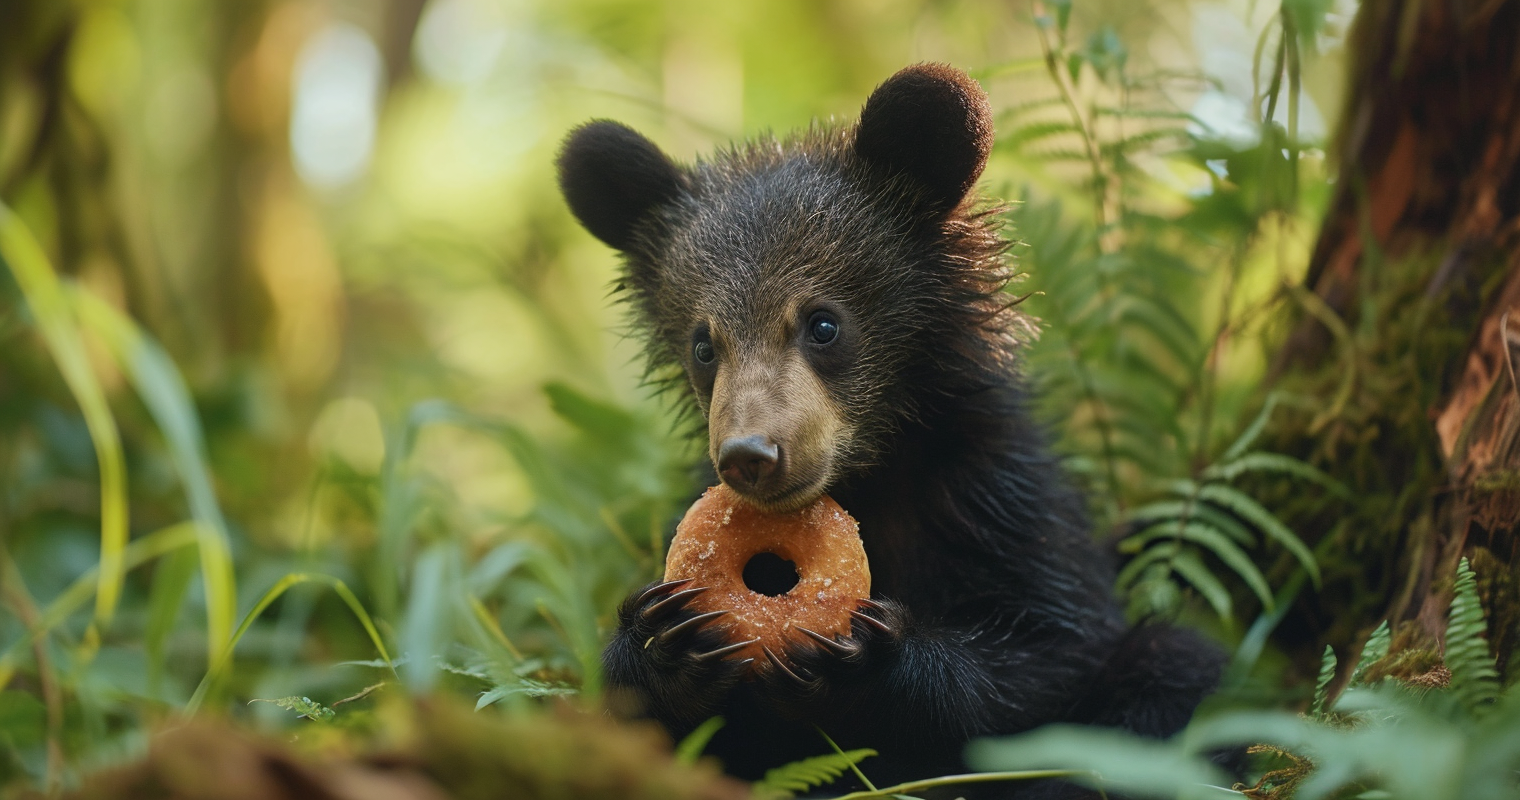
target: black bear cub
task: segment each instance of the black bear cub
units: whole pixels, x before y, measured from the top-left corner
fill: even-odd
[[[927,63],[902,70],[876,89],[853,126],[819,125],[787,138],[760,137],[690,166],[676,165],[649,140],[615,121],[593,121],[570,133],[558,162],[562,190],[578,220],[625,257],[623,281],[656,374],[675,379],[707,420],[712,464],[722,480],[759,507],[793,510],[827,492],[858,519],[873,578],[873,600],[863,603],[849,638],[801,642],[785,657],[757,665],[735,662],[719,628],[683,608],[700,587],[658,584],[635,591],[619,610],[620,627],[603,656],[612,695],[681,736],[714,714],[728,721],[709,747],[736,776],[754,777],[783,762],[828,751],[814,725],[846,748],[871,747],[881,754],[866,764],[878,783],[964,771],[961,752],[972,737],[1013,733],[1057,721],[1113,726],[1160,738],[1179,730],[1216,682],[1222,660],[1213,646],[1166,625],[1127,626],[1111,592],[1112,564],[1090,536],[1082,499],[1063,475],[1018,374],[1019,349],[1030,323],[1012,307],[999,213],[972,191],[993,143],[992,114],[981,86],[957,69]]]

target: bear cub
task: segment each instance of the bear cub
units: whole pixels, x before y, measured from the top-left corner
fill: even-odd
[[[969,76],[945,65],[922,64],[902,70],[873,91],[853,125],[818,124],[791,137],[759,137],[689,166],[676,164],[644,136],[614,121],[592,121],[571,132],[557,161],[562,191],[579,222],[624,257],[623,289],[646,342],[652,375],[668,380],[706,419],[712,467],[723,481],[757,506],[778,510],[798,509],[827,492],[858,520],[873,577],[873,599],[861,605],[850,637],[799,641],[791,651],[756,665],[735,661],[718,622],[695,616],[684,603],[702,588],[658,583],[635,591],[619,609],[620,626],[602,657],[613,702],[659,721],[677,738],[715,714],[728,721],[707,748],[735,775],[752,779],[780,763],[828,751],[814,725],[846,748],[871,747],[881,754],[866,764],[878,784],[964,771],[961,752],[972,737],[1016,733],[1054,721],[1112,726],[1159,738],[1178,731],[1218,679],[1223,658],[1195,635],[1160,623],[1128,627],[1112,593],[1113,566],[1090,535],[1082,498],[1063,474],[1018,373],[1019,351],[1031,323],[1013,307],[999,213],[973,191],[993,143],[992,113],[983,89]]]

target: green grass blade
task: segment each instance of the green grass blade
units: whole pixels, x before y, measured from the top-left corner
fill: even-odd
[[[228,641],[236,611],[236,593],[228,527],[214,492],[199,418],[188,390],[169,356],[128,317],[89,292],[76,289],[64,291],[83,324],[106,343],[125,371],[167,441],[201,539],[199,550],[207,607],[208,663],[215,663],[221,656],[220,648]]]
[[[720,716],[713,716],[702,723],[678,743],[674,752],[675,759],[678,763],[687,764],[695,763],[712,738],[726,723],[725,719]]]
[[[328,586],[345,602],[366,631],[387,666],[395,673],[395,666],[370,616],[344,582],[334,577],[318,573],[290,573],[279,580],[258,600],[245,616],[222,651],[222,657],[211,665],[186,706],[185,714],[195,714],[211,689],[219,683],[230,666],[235,647],[253,623],[268,607],[291,587],[306,583],[316,583]]]
[[[0,652],[0,688],[8,684],[18,657],[37,640],[59,625],[88,602],[98,589],[98,566],[81,575],[41,611],[36,625],[24,635]],[[183,547],[198,543],[194,523],[184,522],[139,537],[124,548],[121,563],[125,571]]]
[[[1217,460],[1222,463],[1232,461],[1246,453],[1265,429],[1277,404],[1282,400],[1279,393],[1273,391],[1267,398],[1258,414],[1235,441],[1227,449]]]
[[[193,578],[197,562],[197,553],[182,548],[172,554],[155,570],[149,597],[148,616],[144,634],[144,646],[148,662],[148,686],[150,694],[155,694],[166,665],[165,645],[179,616],[179,611]]]
[[[111,619],[120,596],[124,570],[124,550],[127,545],[129,511],[126,487],[126,474],[120,436],[104,392],[92,370],[80,332],[60,282],[40,245],[21,221],[7,206],[0,202],[0,257],[14,276],[39,329],[83,415],[97,456],[101,481],[101,555],[97,578],[95,618],[102,625]]]

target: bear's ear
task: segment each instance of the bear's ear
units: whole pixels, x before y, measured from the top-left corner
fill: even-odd
[[[625,251],[631,243],[635,224],[655,208],[675,198],[681,192],[682,180],[679,170],[654,143],[629,127],[609,120],[596,120],[578,127],[569,134],[557,159],[560,187],[574,215],[595,236],[614,248]]]
[[[949,211],[958,205],[975,183],[985,166],[994,139],[991,109],[986,94],[977,82],[960,70],[941,64],[919,64],[899,71],[871,93],[862,112],[855,139],[855,151],[863,160],[895,172],[906,173],[927,190],[928,197],[938,210]]]

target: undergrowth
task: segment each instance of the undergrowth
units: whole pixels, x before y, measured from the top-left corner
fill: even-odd
[[[377,736],[376,697],[457,695],[529,740],[519,721],[541,719],[556,697],[593,706],[600,691],[598,655],[621,597],[662,573],[664,536],[694,488],[685,466],[699,455],[656,407],[629,407],[558,381],[542,387],[551,422],[535,426],[455,400],[431,399],[385,410],[375,464],[326,449],[316,456],[301,518],[280,550],[257,543],[220,497],[215,463],[238,463],[233,441],[257,428],[190,383],[155,337],[86,284],[63,277],[18,215],[0,204],[0,365],[28,377],[61,374],[63,382],[5,420],[8,443],[0,571],[0,784],[61,788],[102,765],[140,754],[145,731],[177,714],[215,712],[296,728],[312,739]],[[1042,57],[981,70],[995,97],[1016,90],[1029,99],[1000,108],[990,189],[1020,200],[1009,214],[1022,279],[1011,287],[1042,329],[1024,364],[1073,472],[1091,493],[1096,530],[1127,559],[1116,584],[1134,618],[1183,616],[1236,648],[1228,686],[1261,689],[1261,655],[1287,604],[1322,577],[1316,555],[1274,508],[1281,494],[1317,510],[1352,491],[1306,459],[1270,451],[1262,434],[1284,407],[1329,419],[1348,405],[1349,378],[1320,399],[1288,392],[1257,396],[1270,320],[1282,309],[1313,303],[1297,288],[1311,232],[1328,196],[1322,151],[1299,133],[1302,72],[1328,9],[1321,3],[1287,1],[1258,41],[1251,138],[1229,138],[1175,102],[1213,87],[1205,74],[1134,71],[1123,37],[1106,26],[1075,42],[1069,0],[1033,4]],[[878,788],[870,782],[870,750],[839,751],[822,731],[818,757],[778,767],[753,789],[763,797],[815,791],[847,773],[866,788],[849,798],[905,796],[973,783],[1059,777],[1144,796],[1487,798],[1509,796],[1520,734],[1520,694],[1498,686],[1471,574],[1464,562],[1447,631],[1444,670],[1425,686],[1366,678],[1390,653],[1387,626],[1377,630],[1337,692],[1335,655],[1327,652],[1307,715],[1234,708],[1202,716],[1173,742],[1144,742],[1116,732],[1056,728],[974,746],[976,773]],[[435,436],[447,448],[511,462],[524,502],[511,508],[478,505],[424,457]],[[1247,745],[1264,760],[1254,784],[1235,787],[1203,753]],[[675,749],[677,763],[692,764],[723,721],[711,720]],[[60,514],[27,494],[71,497],[85,511]],[[547,723],[559,741],[573,741],[581,723]],[[348,544],[324,541],[320,526],[354,532]]]

